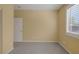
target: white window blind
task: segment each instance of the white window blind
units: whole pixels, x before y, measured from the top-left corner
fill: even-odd
[[[79,34],[79,5],[74,5],[68,9],[67,12],[67,32],[76,33],[74,34]]]

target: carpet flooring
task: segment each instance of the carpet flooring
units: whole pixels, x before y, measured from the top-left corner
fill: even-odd
[[[57,43],[54,43],[50,42],[52,43],[48,42],[20,42],[18,43],[14,43],[14,49],[9,53],[12,54],[68,54],[68,52],[61,46]]]

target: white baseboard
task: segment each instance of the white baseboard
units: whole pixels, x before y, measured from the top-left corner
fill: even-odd
[[[66,48],[65,48],[63,44],[59,42],[58,42],[69,54],[73,54]]]
[[[21,41],[14,41],[17,42],[59,42],[57,41],[28,41],[25,40]]]
[[[2,53],[3,54],[8,54],[15,48],[12,48],[7,51]]]

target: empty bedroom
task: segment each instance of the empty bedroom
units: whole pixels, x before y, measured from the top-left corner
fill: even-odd
[[[0,30],[1,28],[0,33],[0,53],[3,54],[7,53],[8,54],[79,54],[79,4],[12,4],[6,5],[2,4],[1,6],[0,4]],[[8,11],[10,12],[7,12]]]

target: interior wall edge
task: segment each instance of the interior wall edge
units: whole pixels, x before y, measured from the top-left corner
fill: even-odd
[[[64,43],[58,42],[60,46],[61,45],[69,54],[73,54],[62,44]]]
[[[2,53],[3,54],[9,54],[14,48],[13,47],[7,51]]]

